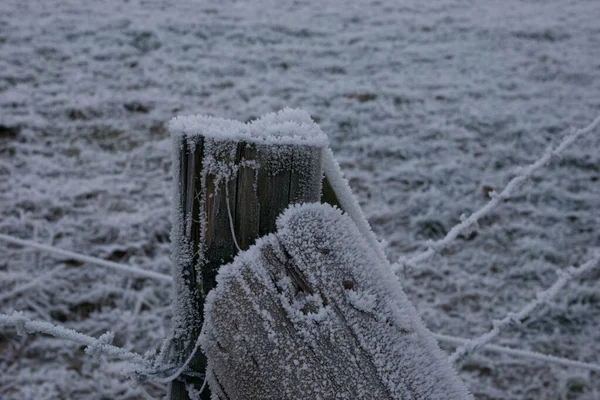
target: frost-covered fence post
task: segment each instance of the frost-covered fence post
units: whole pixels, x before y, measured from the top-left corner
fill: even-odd
[[[203,321],[204,298],[215,285],[215,278],[220,266],[232,261],[238,251],[247,249],[258,238],[275,231],[277,217],[289,204],[319,201],[321,197],[322,149],[327,147],[327,138],[305,112],[286,109],[247,124],[234,121],[202,116],[177,117],[170,122],[169,127],[173,137],[173,173],[175,186],[172,237],[174,291],[175,289],[172,354],[175,362],[182,364],[189,362],[188,369],[195,372],[181,376],[171,384],[171,400],[189,399],[186,386],[201,387],[207,360],[198,348],[198,339]],[[205,389],[201,398],[210,398],[209,390]]]
[[[222,267],[218,276],[218,286],[209,294],[205,307],[205,322],[201,337],[201,344],[208,357],[208,378],[214,396],[221,400],[267,399],[290,400],[312,399],[451,400],[467,400],[472,398],[464,384],[453,370],[399,285],[388,263],[383,261],[348,214],[324,204],[304,204],[291,207],[280,216],[276,233],[261,238],[256,245],[241,253],[234,262]]]

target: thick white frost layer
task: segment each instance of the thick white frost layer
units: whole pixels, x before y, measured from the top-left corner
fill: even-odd
[[[322,160],[324,173],[330,184],[342,208],[352,219],[364,237],[371,245],[376,252],[383,264],[390,264],[382,247],[378,241],[352,191],[347,180],[344,176],[338,163],[335,158],[331,149],[325,149],[322,153]]]
[[[305,398],[326,399],[351,398],[461,400],[473,398],[451,367],[403,291],[388,264],[383,262],[349,216],[327,205],[305,204],[291,207],[278,219],[278,232],[266,237],[219,271],[217,288],[208,295],[201,344],[209,362],[209,382],[214,394],[225,392],[230,399],[259,398],[301,399]]]
[[[203,115],[177,116],[169,121],[168,128],[173,135],[183,135],[191,137],[198,135],[217,140],[244,141],[249,143],[287,145],[305,145],[317,147],[328,147],[328,138],[306,112],[298,109],[286,108],[278,112],[267,114],[257,120],[246,123]]]

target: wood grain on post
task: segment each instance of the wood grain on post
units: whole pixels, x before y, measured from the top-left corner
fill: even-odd
[[[278,215],[292,203],[319,202],[321,194],[321,151],[327,144],[327,140],[307,114],[294,110],[285,110],[277,114],[270,114],[252,125],[201,116],[177,118],[170,122],[170,128],[174,142],[175,209],[173,219],[173,275],[175,283],[173,360],[180,365],[194,352],[189,368],[195,373],[182,376],[171,384],[171,400],[189,400],[186,385],[199,389],[204,380],[206,358],[198,349],[197,341],[203,321],[203,307],[206,296],[215,285],[215,279],[220,267],[232,261],[239,249],[246,250],[261,236],[274,232]],[[204,400],[210,398],[209,390],[205,389],[201,395]]]

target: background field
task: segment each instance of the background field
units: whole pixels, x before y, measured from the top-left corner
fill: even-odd
[[[196,113],[247,120],[286,106],[306,109],[321,126],[379,238],[387,240],[390,260],[424,250],[427,240],[441,238],[460,218],[485,204],[488,191],[501,189],[520,166],[536,160],[549,144],[556,144],[570,127],[583,127],[600,114],[600,4],[597,0],[555,1],[314,1],[117,1],[1,0],[0,5],[0,232],[169,274],[170,190],[170,141],[164,124],[174,115]],[[585,262],[600,245],[600,133],[596,131],[580,140],[471,231],[433,260],[401,277],[404,288],[431,331],[468,338],[486,332],[494,319],[521,308],[535,293],[555,282],[555,270]],[[129,278],[94,266],[0,243],[0,313],[16,310],[96,336],[110,329],[116,333],[115,344],[143,353],[158,346],[169,330],[171,287],[153,281]],[[141,392],[119,375],[121,363],[92,361],[74,344],[40,335],[21,337],[4,328],[0,335],[0,399],[138,399]],[[572,284],[554,301],[521,325],[505,331],[495,343],[591,362],[600,363],[600,273],[598,269]],[[597,373],[480,352],[463,365],[460,374],[478,399],[600,399],[600,378]],[[2,297],[14,288],[53,270],[25,293]],[[160,384],[145,386],[156,397],[164,393]]]

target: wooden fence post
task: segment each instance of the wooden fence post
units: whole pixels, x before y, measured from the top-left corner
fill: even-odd
[[[208,358],[207,374],[215,398],[222,400],[266,399],[289,400],[313,399],[448,400],[469,400],[471,396],[402,290],[388,263],[382,261],[373,247],[348,214],[324,204],[304,204],[289,208],[280,216],[276,233],[264,237],[253,247],[222,268],[219,274],[219,283],[207,298],[201,345]]]
[[[305,112],[287,109],[278,113],[270,114],[249,124],[203,116],[177,117],[170,122],[169,128],[173,137],[173,177],[175,185],[172,236],[172,249],[174,288],[174,304],[172,358],[179,364],[189,361],[188,368],[196,373],[181,376],[171,384],[170,400],[189,400],[187,387],[198,389],[203,383],[207,360],[198,347],[198,338],[203,324],[203,307],[206,296],[214,286],[219,267],[232,261],[238,251],[247,249],[260,237],[275,231],[277,217],[292,203],[318,202],[321,198],[322,172],[321,159],[322,149],[327,146],[327,138]],[[210,392],[206,387],[201,395],[201,399],[210,399]]]

